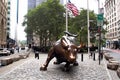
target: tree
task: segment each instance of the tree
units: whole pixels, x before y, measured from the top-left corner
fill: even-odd
[[[79,42],[77,43],[81,43],[86,45],[88,41],[86,40],[88,40],[88,36],[86,35],[88,35],[87,31],[88,33],[87,28],[88,30],[87,25],[87,9],[81,9],[80,14],[81,15],[76,16],[75,18],[71,18],[69,22],[69,25],[72,25],[70,26],[69,27],[69,31],[73,33],[77,33],[79,36],[78,35],[78,40]],[[90,28],[89,26],[91,38],[90,39],[91,43],[95,43],[96,41],[96,39],[95,34],[98,33],[97,20],[97,15],[94,13],[95,12],[90,10],[89,13],[89,17],[90,21],[89,19],[90,23]],[[105,33],[105,30],[103,28],[102,33],[106,34]],[[104,24],[108,22],[104,21]]]
[[[55,41],[59,39],[59,38],[62,34],[62,31],[63,33],[65,26],[64,28],[65,22],[65,17],[62,15],[66,12],[65,11],[64,7],[60,4],[59,5],[59,0],[46,0],[48,1],[41,4],[35,8],[29,11],[25,18],[24,23],[23,21],[23,25],[27,24],[27,26],[25,30],[27,33],[31,32],[37,34],[35,35],[39,35],[40,43],[40,45],[45,46],[46,46],[47,42],[48,42],[47,40],[51,41]]]

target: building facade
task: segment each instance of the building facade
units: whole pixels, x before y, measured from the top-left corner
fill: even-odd
[[[0,48],[3,47],[7,46],[6,45],[6,33],[7,25],[6,27],[7,21],[7,1],[5,0],[0,0]]]
[[[11,18],[10,20],[11,8],[11,0],[7,0],[7,40],[10,36],[10,22]]]
[[[118,39],[120,43],[120,0],[117,0],[117,18],[118,30]]]
[[[108,24],[106,27],[107,32],[106,35],[106,40],[107,38],[106,42],[106,46],[110,48],[117,48],[118,47],[117,43],[118,45],[118,35],[119,37],[118,30],[117,17],[118,17],[117,6],[118,8],[117,3],[118,5],[117,0],[106,0],[105,3],[105,7],[104,5],[105,9],[105,14],[104,12],[105,16],[106,20],[107,18]]]

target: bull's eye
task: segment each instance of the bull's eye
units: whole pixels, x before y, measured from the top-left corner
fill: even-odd
[[[78,49],[74,49],[75,53],[77,50]]]

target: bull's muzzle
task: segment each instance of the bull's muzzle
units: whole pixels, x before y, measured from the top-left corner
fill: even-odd
[[[69,62],[72,63],[76,61],[76,57],[71,54],[69,57]]]

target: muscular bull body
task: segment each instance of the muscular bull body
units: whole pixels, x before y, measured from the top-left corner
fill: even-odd
[[[63,37],[55,43],[51,49],[50,50],[48,54],[47,60],[46,61],[40,68],[40,70],[47,70],[48,65],[52,58],[53,59],[55,56],[56,58],[56,62],[55,60],[54,64],[59,64],[63,62],[66,62],[65,66],[65,70],[67,70],[68,69],[70,64],[76,65],[77,67],[78,64],[76,60],[77,56],[77,50],[79,47],[72,43],[71,43],[70,39],[69,41],[65,35],[64,37]]]

